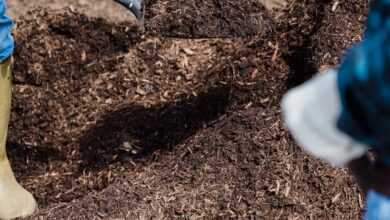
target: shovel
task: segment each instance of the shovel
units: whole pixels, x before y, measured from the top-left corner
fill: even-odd
[[[113,0],[116,2],[120,4],[130,11],[137,19],[139,21],[143,24],[144,20],[145,12],[144,14],[145,8],[143,5],[143,1],[141,0]]]

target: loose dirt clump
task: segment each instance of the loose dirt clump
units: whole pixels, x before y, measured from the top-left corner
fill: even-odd
[[[31,12],[30,16],[18,24],[19,30],[24,30],[24,32],[17,32],[16,36],[19,41],[15,56],[24,55],[20,56],[21,62],[16,63],[14,76],[15,82],[25,84],[37,86],[44,86],[43,82],[52,84],[58,82],[64,84],[63,81],[77,81],[91,73],[95,73],[101,71],[113,71],[115,66],[120,62],[117,55],[128,52],[129,48],[139,38],[137,29],[135,25],[131,23],[125,23],[113,26],[102,19],[91,19],[83,15],[76,14],[70,11],[66,14],[61,15],[51,14],[41,10]],[[52,66],[57,60],[61,60],[60,65]],[[27,70],[28,72],[20,71],[18,70]]]
[[[287,86],[292,87],[298,85],[311,77],[319,71],[334,67],[339,63],[341,55],[350,46],[361,39],[361,35],[356,33],[362,33],[363,26],[368,10],[368,2],[359,0],[343,1],[344,2],[325,0],[320,1],[316,0],[304,0],[302,1],[297,1],[292,4],[288,4],[284,14],[281,15],[278,21],[277,30],[281,33],[279,36],[280,47],[282,51],[282,55],[290,67],[290,78]]]
[[[357,188],[344,172],[328,168],[323,164],[309,158],[292,144],[279,119],[277,108],[266,109],[255,107],[229,112],[181,143],[168,151],[157,151],[143,160],[135,160],[135,165],[116,171],[121,173],[114,182],[101,191],[91,191],[85,196],[68,203],[53,204],[38,215],[58,219],[66,218],[75,219],[107,218],[132,219],[153,219],[157,218],[176,219],[198,218],[215,219],[253,218],[262,219],[280,219],[297,218],[337,219],[341,216],[346,219],[356,219],[359,212]]]
[[[327,5],[323,10],[324,15],[320,26],[316,32],[312,37],[312,42],[314,61],[318,68],[322,69],[330,66],[333,67],[339,63],[341,58],[340,54],[343,54],[345,50],[353,44],[362,40],[361,35],[356,35],[357,31],[362,33],[366,19],[366,15],[368,12],[368,3],[365,1],[349,1],[341,3],[339,2],[333,2]]]
[[[221,1],[208,0],[202,1],[192,1],[188,0],[170,1],[147,1],[147,12],[146,16],[148,21],[146,25],[147,30],[154,34],[175,37],[198,38],[203,37],[243,37],[252,36],[265,31],[270,26],[267,18],[269,13],[265,9],[263,5],[258,0],[238,1],[233,0]]]
[[[11,155],[19,155],[18,160],[24,159],[22,168],[29,167],[34,178],[25,183],[35,192],[42,205],[56,201],[66,202],[79,197],[91,189],[99,190],[108,186],[116,174],[111,171],[110,164],[127,163],[134,153],[138,156],[147,154],[157,148],[168,149],[175,146],[206,124],[223,114],[229,106],[249,102],[251,97],[256,95],[254,88],[259,88],[258,92],[264,91],[263,97],[268,103],[271,91],[266,92],[266,82],[274,78],[257,73],[257,68],[266,69],[260,58],[266,59],[270,52],[262,51],[257,59],[250,58],[249,48],[254,46],[247,39],[238,41],[214,39],[192,41],[188,40],[141,37],[137,29],[131,24],[110,24],[101,19],[92,19],[71,11],[59,14],[54,12],[38,10],[31,13],[19,26],[16,38],[18,45],[15,54],[17,62],[15,66],[15,89],[9,143],[15,147]],[[37,178],[42,179],[49,188],[42,188],[35,184]],[[22,157],[16,149],[31,151]],[[275,70],[284,68],[278,65]]]
[[[52,9],[57,10],[63,10],[69,8],[76,10],[90,17],[98,17],[106,19],[112,22],[134,21],[135,17],[129,11],[119,4],[112,0],[96,0],[92,1],[86,0],[36,0],[32,1],[28,0],[6,0],[7,4],[7,13],[15,19],[20,20],[30,11],[35,8],[39,7],[43,7]]]
[[[218,219],[240,218],[273,219],[359,219],[362,202],[359,190],[345,170],[332,168],[306,155],[294,143],[283,126],[280,114],[279,100],[288,87],[302,82],[330,60],[318,59],[329,51],[333,58],[340,56],[344,48],[361,36],[361,20],[353,20],[354,16],[364,16],[367,6],[362,1],[350,0],[343,2],[333,11],[335,1],[305,1],[293,1],[278,17],[271,18],[258,1],[226,1],[222,4],[212,1],[147,1],[146,32],[141,32],[133,22],[112,23],[100,18],[90,18],[72,10],[50,11],[39,9],[32,12],[19,21],[15,36],[16,40],[13,107],[8,144],[10,158],[18,178],[38,199],[41,209],[32,219],[191,219],[195,218]],[[335,29],[332,37],[322,38],[320,33]],[[347,23],[331,20],[333,12],[340,19],[346,18]],[[354,28],[346,33],[350,21]],[[357,6],[351,11],[345,10],[350,6]]]

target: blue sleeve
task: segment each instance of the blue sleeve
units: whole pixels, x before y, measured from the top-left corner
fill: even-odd
[[[338,70],[338,87],[341,100],[341,114],[337,123],[339,129],[356,140],[368,145],[377,150],[385,150],[390,147],[390,137],[389,133],[390,129],[390,0],[377,0],[372,2],[367,23],[367,27],[363,41],[351,49],[347,54]]]
[[[0,62],[11,56],[13,52],[14,48],[14,41],[11,33],[13,25],[11,18],[6,15],[6,4],[5,0],[0,0]]]

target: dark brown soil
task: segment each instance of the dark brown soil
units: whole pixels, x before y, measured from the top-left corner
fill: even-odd
[[[20,20],[15,35],[17,42],[13,107],[8,148],[11,161],[18,178],[37,197],[41,210],[31,219],[236,219],[359,219],[363,201],[359,190],[345,170],[335,169],[306,155],[292,141],[281,121],[279,105],[280,99],[288,87],[297,85],[325,66],[334,66],[345,49],[360,37],[367,8],[367,1],[352,0],[342,1],[333,12],[335,1],[295,1],[278,17],[273,16],[255,1],[226,1],[222,4],[215,1],[184,1],[148,1],[146,32],[140,31],[134,23],[111,23],[104,19],[88,17],[72,10],[50,11],[39,9],[33,11]]]
[[[126,9],[112,0],[96,0],[92,1],[88,0],[33,0],[35,1],[27,0],[6,0],[8,8],[7,9],[7,13],[11,16],[16,19],[23,19],[27,12],[37,7],[43,7],[58,10],[62,10],[65,8],[71,8],[89,16],[94,17],[99,17],[104,18],[110,21],[122,22],[124,21],[135,20],[134,16]]]
[[[252,36],[265,31],[270,28],[270,24],[267,19],[269,13],[265,9],[263,5],[257,0],[238,1],[234,0],[217,1],[213,0],[196,1],[186,0],[171,1],[167,0],[160,1],[150,0],[147,5],[148,10],[146,16],[147,20],[146,27],[149,33],[166,36],[173,37],[198,38],[203,37],[243,37]]]

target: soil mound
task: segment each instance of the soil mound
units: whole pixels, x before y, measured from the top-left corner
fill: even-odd
[[[134,23],[112,23],[100,18],[91,18],[71,10],[51,11],[40,9],[31,12],[21,20],[15,33],[16,40],[13,107],[8,148],[12,163],[20,182],[35,194],[41,206],[39,213],[30,218],[68,219],[143,219],[164,218],[168,219],[205,218],[214,219],[241,218],[278,219],[358,219],[362,202],[357,187],[344,170],[334,169],[309,157],[298,149],[282,125],[279,106],[280,98],[288,87],[299,84],[323,67],[334,65],[345,48],[360,37],[362,25],[367,8],[367,2],[354,0],[342,1],[295,1],[277,18],[271,17],[257,1],[226,1],[222,4],[214,1],[195,2],[189,1],[148,1],[145,32],[141,32]]]

